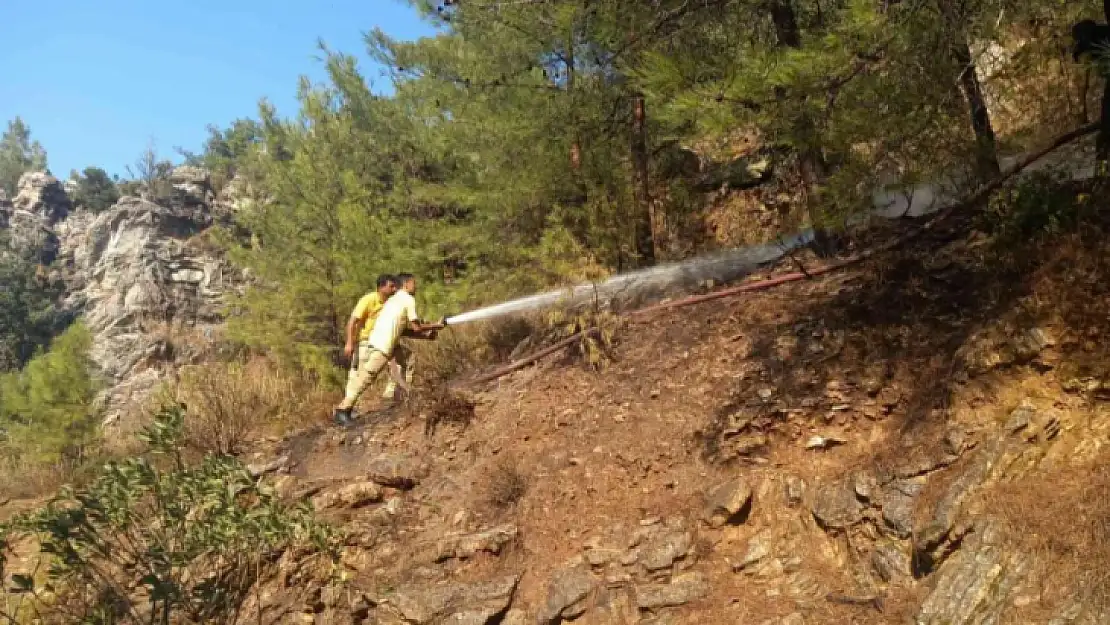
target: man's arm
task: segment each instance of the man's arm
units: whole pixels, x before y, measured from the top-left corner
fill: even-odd
[[[353,315],[349,320],[346,329],[346,341],[344,349],[344,354],[348,359],[352,358],[356,345],[356,338],[363,325],[362,319]]]
[[[414,304],[408,308],[407,313],[409,321],[409,329],[412,334],[421,337],[430,337],[435,331],[443,328],[444,324],[427,324],[422,322],[419,318]]]

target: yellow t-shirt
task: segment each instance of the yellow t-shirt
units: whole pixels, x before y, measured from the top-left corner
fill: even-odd
[[[375,291],[365,295],[359,300],[354,309],[351,316],[358,319],[363,323],[359,333],[359,342],[367,340],[370,335],[376,319],[383,308],[384,302],[379,292]]]
[[[394,347],[409,323],[418,320],[415,298],[403,289],[398,291],[387,300],[379,314],[369,337],[369,345],[387,356],[391,355]]]

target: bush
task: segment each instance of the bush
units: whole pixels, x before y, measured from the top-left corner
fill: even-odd
[[[201,452],[231,455],[240,453],[251,436],[268,429],[282,430],[299,425],[327,411],[329,395],[320,386],[300,375],[283,370],[268,360],[257,358],[246,362],[212,363],[184,368],[176,386],[169,390],[168,400],[186,405],[189,409],[189,416],[184,425],[186,446]]]
[[[257,484],[242,464],[228,456],[210,456],[195,467],[186,466],[180,453],[184,434],[185,413],[179,407],[162,410],[142,435],[150,450],[142,456],[108,464],[88,488],[78,491],[64,490],[44,507],[0,527],[0,579],[8,579],[12,544],[30,538],[38,541],[43,575],[11,574],[13,585],[22,598],[18,605],[0,609],[0,615],[14,622],[30,618],[45,623],[239,623],[243,604],[259,580],[275,570],[279,557],[292,547],[310,547],[317,553],[329,553],[335,542],[326,527],[318,523],[307,506],[288,507]]]
[[[1089,196],[1079,192],[1078,187],[1063,174],[1049,171],[1037,171],[1026,176],[1005,192],[996,195],[989,204],[986,212],[987,228],[998,236],[998,241],[1004,245],[1020,242],[1046,234],[1055,234],[1074,228],[1080,219],[1082,208]]]
[[[488,475],[487,492],[487,500],[493,507],[500,508],[508,507],[520,500],[527,491],[528,483],[527,478],[519,470],[516,463],[510,460],[502,460],[492,468]]]
[[[75,195],[75,203],[93,212],[99,213],[112,207],[120,199],[120,191],[113,180],[103,169],[96,167],[87,167],[77,179],[77,189]]]

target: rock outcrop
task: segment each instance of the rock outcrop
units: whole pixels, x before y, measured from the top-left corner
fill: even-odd
[[[207,170],[185,166],[175,169],[170,178],[173,192],[165,205],[134,197],[123,197],[111,208],[98,214],[74,208],[61,182],[43,172],[26,173],[20,180],[18,194],[10,202],[0,197],[0,228],[5,228],[12,249],[34,257],[57,273],[68,287],[64,307],[82,318],[94,335],[92,358],[110,388],[103,397],[108,418],[116,417],[123,406],[150,391],[172,365],[195,360],[211,343],[223,320],[224,295],[237,283],[233,272],[218,250],[204,244],[202,233],[213,224],[213,195]]]
[[[29,172],[22,175],[19,181],[16,196],[10,200],[0,197],[0,227],[7,228],[9,244],[13,250],[46,264],[52,263],[59,251],[59,242],[53,226],[65,218],[73,207],[60,182],[46,172]]]

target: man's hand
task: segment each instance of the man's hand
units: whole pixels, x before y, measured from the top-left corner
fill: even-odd
[[[345,345],[344,350],[344,354],[348,361],[352,361],[351,360],[353,356],[355,347],[352,342],[348,341]]]

